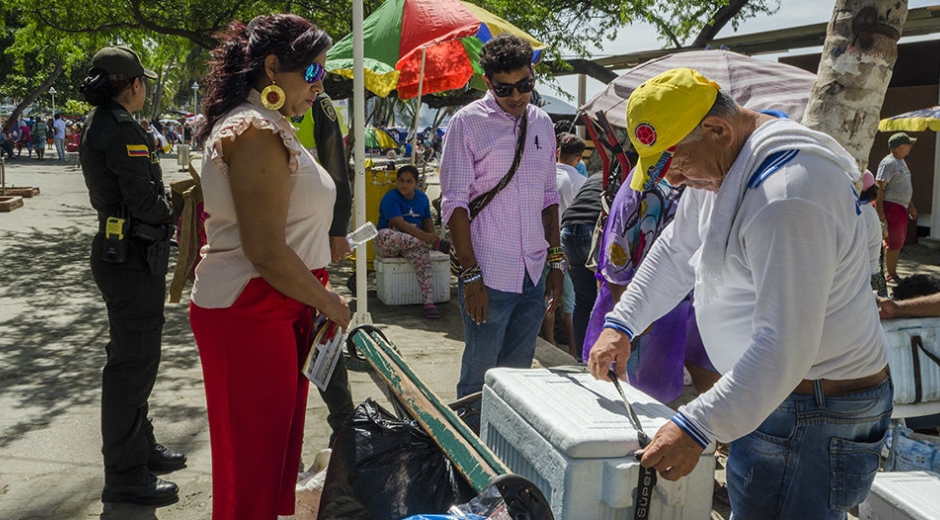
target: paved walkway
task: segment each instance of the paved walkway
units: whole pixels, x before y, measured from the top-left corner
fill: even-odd
[[[165,477],[181,486],[179,503],[159,509],[131,506],[103,506],[99,499],[103,482],[99,425],[100,375],[108,333],[105,308],[87,267],[90,241],[97,225],[74,154],[67,161],[23,159],[6,162],[6,187],[40,187],[41,193],[10,213],[0,213],[0,391],[0,517],[7,520],[103,518],[129,520],[189,520],[209,517],[211,490],[209,442],[201,368],[188,321],[188,286],[182,304],[167,304],[163,359],[151,402],[151,412],[159,441],[189,455],[188,467]],[[369,276],[369,310],[374,321],[400,349],[411,367],[445,402],[454,400],[462,349],[462,328],[454,294],[450,303],[439,305],[444,319],[429,321],[421,316],[421,306],[387,307],[375,297],[374,275]],[[320,449],[327,447],[329,434],[325,407],[314,388],[309,399],[304,456],[309,462]],[[356,404],[370,397],[389,405],[376,382],[366,373],[349,373]],[[344,282],[353,271],[350,261],[330,270],[337,289],[353,302]],[[539,357],[547,364],[569,363],[571,359],[555,349],[542,347]],[[167,181],[186,178],[171,157],[161,164]]]
[[[169,507],[105,506],[98,500],[103,482],[99,426],[100,370],[104,362],[107,325],[104,305],[92,280],[87,259],[96,222],[74,154],[69,154],[70,163],[21,159],[6,163],[6,185],[40,187],[40,196],[25,200],[24,207],[0,215],[0,452],[0,518],[11,520],[54,519],[190,520],[209,517],[211,498],[210,454],[201,369],[187,318],[187,302],[167,305],[162,366],[151,401],[151,411],[159,441],[174,449],[188,453],[189,466],[166,477],[181,485],[180,502]],[[454,292],[450,302],[440,306],[444,319],[431,321],[421,318],[421,306],[387,307],[375,299],[374,276],[370,276],[369,310],[375,323],[384,330],[422,380],[446,401],[454,400],[462,347],[462,329]],[[326,408],[314,390],[309,399],[304,456],[309,461],[327,442]],[[369,374],[350,372],[355,402],[370,397],[388,403]],[[537,363],[546,366],[570,363],[570,357],[543,343],[537,352]],[[909,253],[936,258],[936,252],[919,246],[902,256],[901,273],[927,269],[940,275],[940,269],[911,263]],[[331,270],[337,289],[351,299],[344,282],[353,269],[348,262]],[[162,162],[167,180],[186,178],[171,157]],[[727,509],[717,508],[712,518],[727,518]]]

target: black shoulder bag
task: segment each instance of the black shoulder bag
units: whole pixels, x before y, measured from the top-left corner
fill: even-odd
[[[527,132],[527,109],[523,114],[521,120],[521,126],[513,161],[509,170],[496,186],[473,199],[469,204],[469,219],[471,220],[477,216],[513,178],[518,166],[521,161],[521,157],[524,151]],[[463,272],[453,244],[449,252],[451,271],[454,276],[458,276]]]

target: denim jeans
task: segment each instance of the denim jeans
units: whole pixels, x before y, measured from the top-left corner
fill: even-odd
[[[54,138],[54,143],[58,158],[62,161],[66,160],[65,154],[65,150],[64,146],[65,138]]]
[[[851,394],[825,397],[818,389],[816,395],[792,394],[751,434],[732,442],[727,465],[727,480],[732,509],[732,519],[844,519],[851,508],[865,500],[879,467],[881,449],[889,424],[892,410],[893,386],[889,380],[876,387]]]
[[[575,300],[573,315],[574,340],[579,352],[582,351],[591,312],[597,297],[597,282],[594,272],[585,267],[590,251],[592,237],[594,226],[586,224],[577,224],[563,227],[561,231],[561,245],[569,263],[569,275],[574,288]]]
[[[489,303],[487,321],[478,325],[472,321],[466,311],[463,284],[458,281],[458,294],[464,327],[465,346],[456,397],[460,398],[482,390],[486,370],[496,367],[530,368],[535,351],[536,339],[545,313],[545,276],[535,285],[526,274],[522,293],[505,292],[486,287]]]

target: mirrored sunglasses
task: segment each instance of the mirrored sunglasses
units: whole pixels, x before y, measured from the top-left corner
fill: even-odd
[[[536,80],[532,77],[513,84],[503,84],[491,83],[493,93],[498,97],[507,97],[511,95],[514,89],[519,91],[519,93],[523,94],[531,92],[534,88]]]
[[[311,84],[318,82],[323,80],[326,74],[326,71],[324,66],[318,63],[311,63],[306,69],[304,75],[306,81]]]

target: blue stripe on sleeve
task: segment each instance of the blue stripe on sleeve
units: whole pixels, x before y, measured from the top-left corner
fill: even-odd
[[[631,342],[633,340],[635,335],[631,328],[618,320],[614,319],[616,318],[606,317],[604,324],[604,328],[610,328],[618,331],[627,335]]]
[[[703,432],[693,424],[680,412],[679,412],[670,419],[687,434],[698,444],[704,449],[707,447],[710,442]]]

